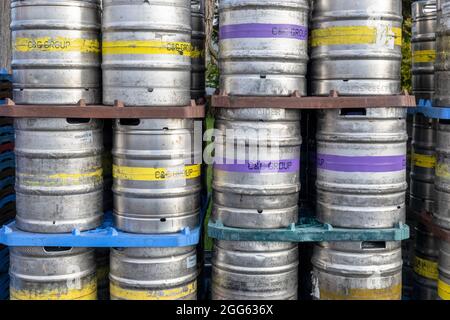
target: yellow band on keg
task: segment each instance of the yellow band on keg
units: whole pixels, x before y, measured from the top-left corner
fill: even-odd
[[[94,279],[89,282],[83,287],[79,289],[70,289],[64,288],[48,290],[22,290],[10,287],[10,299],[13,300],[97,300],[97,279]]]
[[[450,300],[450,285],[446,283],[441,280],[439,280],[438,283],[438,295],[441,299],[446,300]]]
[[[195,281],[187,285],[181,287],[163,290],[132,290],[121,287],[112,282],[110,284],[110,291],[111,297],[118,299],[129,300],[181,300],[184,298],[196,293],[197,289],[197,285],[196,281]]]
[[[388,26],[383,30],[376,27],[364,26],[340,26],[336,27],[332,27],[312,30],[311,46],[313,47],[339,45],[359,45],[375,44],[379,41],[378,39],[384,34],[384,39],[394,38],[394,44],[398,46],[402,46],[402,32],[401,28],[394,27],[394,28]]]
[[[117,179],[137,181],[163,181],[181,179],[193,179],[199,177],[201,174],[201,167],[198,163],[197,165],[192,165],[186,166],[182,169],[175,171],[173,169],[165,168],[150,168],[128,167],[123,166],[113,165],[113,177]]]
[[[91,53],[100,53],[100,42],[96,39],[66,38],[68,37],[42,37],[38,38],[17,38],[14,43],[13,49],[17,52],[68,52]]]
[[[425,168],[434,169],[436,166],[437,160],[435,155],[421,155],[423,154],[412,153],[412,162],[414,166]]]
[[[417,256],[415,256],[414,261],[414,272],[423,277],[433,280],[438,280],[438,263],[434,261],[423,259]]]
[[[199,54],[193,51],[191,43],[187,42],[176,42],[154,41],[146,41],[132,40],[130,41],[107,41],[103,42],[103,55],[173,55],[179,55],[191,57],[194,54]]]
[[[434,50],[420,50],[418,51],[414,51],[412,54],[412,63],[431,63],[435,62],[436,58],[436,51]]]
[[[191,58],[196,59],[203,58],[205,55],[205,50],[202,50],[196,47],[192,47],[191,54]]]
[[[350,288],[345,290],[345,292],[333,292],[320,288],[320,299],[323,300],[400,300],[402,288],[401,284],[400,284],[386,288],[378,289],[372,289]]]
[[[99,169],[97,170],[92,172],[82,173],[75,173],[71,174],[63,173],[51,175],[49,175],[50,180],[51,179],[56,179],[69,180],[67,179],[74,180],[81,180],[86,178],[95,177],[102,177],[103,173],[103,169]]]
[[[24,173],[17,172],[16,175],[20,181],[20,185],[25,186],[44,186],[46,187],[63,185],[78,185],[83,184],[85,180],[93,178],[99,181],[101,181],[103,174],[103,169],[100,168],[90,172],[78,173],[58,173],[50,175],[45,176],[40,174],[39,175]]]
[[[450,178],[450,171],[448,165],[444,163],[437,163],[435,173],[436,176],[442,178]]]

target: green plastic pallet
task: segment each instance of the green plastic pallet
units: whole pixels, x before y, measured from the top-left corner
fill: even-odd
[[[208,225],[208,235],[212,238],[220,240],[237,241],[261,241],[284,242],[318,242],[363,241],[400,241],[408,239],[410,234],[409,227],[405,224],[401,223],[392,228],[382,229],[353,229],[335,228],[328,224],[323,224],[312,218],[301,218],[299,224],[291,224],[288,228],[278,229],[242,229],[227,227],[223,225],[220,221],[210,221]]]

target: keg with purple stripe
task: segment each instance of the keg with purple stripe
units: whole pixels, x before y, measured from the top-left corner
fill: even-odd
[[[336,226],[350,228],[387,228],[405,220],[405,192],[407,188],[406,175],[406,144],[407,140],[406,125],[406,110],[398,108],[371,108],[354,110],[346,109],[319,111],[318,116],[317,151],[317,214],[320,221]]]
[[[224,225],[239,228],[274,228],[285,227],[298,221],[298,204],[300,185],[300,146],[302,140],[300,130],[300,113],[296,110],[274,109],[218,109],[216,119],[215,156],[213,183],[214,193],[213,220],[220,220]]]
[[[308,41],[308,23],[309,5],[307,0],[282,0],[278,1],[268,0],[221,0],[220,5],[220,31],[219,38],[221,81],[221,88],[230,95],[247,95],[280,96],[289,95],[296,91],[306,95],[306,83],[305,78],[308,59],[307,47]]]

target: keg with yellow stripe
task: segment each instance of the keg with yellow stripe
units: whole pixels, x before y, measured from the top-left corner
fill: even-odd
[[[412,80],[413,92],[418,99],[432,99],[434,91],[434,65],[436,58],[436,38],[435,34],[436,30],[436,1],[417,1],[412,3],[412,16],[413,20],[412,31]]]
[[[440,241],[439,268],[438,291],[438,299],[445,300],[450,300],[450,242],[446,241]]]
[[[10,249],[10,296],[11,300],[97,300],[97,281],[95,273],[95,265],[94,250],[85,248],[41,247],[15,247]]]
[[[111,249],[110,272],[110,290],[111,300],[196,300],[197,296],[197,287],[198,265],[195,247],[181,247],[177,248],[138,248],[116,249]]]
[[[420,213],[424,210],[431,212],[434,198],[434,179],[436,164],[436,153],[437,127],[437,120],[425,117],[421,114],[415,114],[413,122],[413,134],[411,158],[410,191],[410,208],[416,213]]]
[[[341,0],[316,0],[314,4],[310,45],[311,49],[311,67],[312,95],[329,95],[330,90],[335,90],[344,95],[372,95],[395,94],[401,92],[400,73],[402,55],[401,51],[402,39],[402,0],[386,0],[382,1],[364,0],[355,1]]]
[[[103,53],[103,104],[112,105],[116,99],[124,102],[126,106],[185,106],[190,104],[191,66],[192,49],[191,42],[191,5],[190,0],[175,0],[167,1],[151,0],[147,1],[127,0],[103,0],[103,19],[102,23],[103,35],[102,49]]]
[[[413,260],[414,277],[413,294],[413,300],[436,300],[437,294],[438,267],[439,245],[438,239],[432,233],[428,226],[419,223],[416,229],[416,239],[415,254]]]
[[[191,6],[192,10],[191,14],[192,34],[192,53],[191,90],[191,98],[196,99],[203,98],[205,94],[205,70],[206,72],[205,63],[205,18],[204,14],[205,8],[205,0],[191,0]]]
[[[435,178],[435,191],[434,189],[435,202],[433,214],[434,221],[439,227],[450,230],[450,212],[448,209],[450,206],[450,120],[439,120],[437,135],[436,153],[437,161],[436,159]]]
[[[75,228],[82,230],[94,229],[101,224],[103,213],[102,203],[103,193],[102,161],[101,157],[103,148],[102,137],[102,121],[90,119],[42,119],[38,118],[30,119],[15,119],[16,144],[15,148],[16,162],[16,203],[17,213],[16,222],[19,229],[31,232],[48,233],[57,233],[70,232]]]
[[[314,299],[321,300],[400,300],[402,291],[402,265],[401,242],[336,242],[334,243],[320,243],[315,246],[312,261],[313,265],[312,280],[313,289],[312,294]]]
[[[101,100],[101,81],[100,58],[101,54],[100,39],[100,0],[12,0],[11,4],[12,56],[13,82],[13,96],[16,103],[25,104],[74,104],[83,99],[89,104],[98,104]]]
[[[435,73],[434,77],[435,81],[434,107],[450,107],[450,93],[448,89],[450,84],[450,55],[448,54],[450,50],[450,0],[437,0],[437,16],[436,39],[436,52]]]
[[[115,122],[114,129],[113,168],[114,220],[116,226],[121,230],[134,233],[168,233],[177,232],[186,227],[195,228],[199,222],[201,175],[200,165],[201,161],[201,128],[195,129],[194,120],[182,119],[155,119],[127,120],[123,119]],[[198,139],[193,139],[196,134]]]

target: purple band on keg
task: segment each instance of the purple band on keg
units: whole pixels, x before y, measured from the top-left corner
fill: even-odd
[[[308,40],[308,28],[304,26],[288,24],[269,24],[249,23],[247,24],[226,25],[220,27],[220,31],[219,40],[243,38],[282,38],[302,40]]]
[[[392,172],[406,170],[406,155],[394,156],[343,156],[319,154],[317,156],[317,168],[331,171],[344,172],[365,172],[369,173],[382,172]]]
[[[224,164],[214,164],[214,169],[229,172],[254,173],[294,173],[300,170],[300,159],[278,160],[246,160],[245,163],[233,163],[236,161],[229,159],[225,161],[224,160]]]

